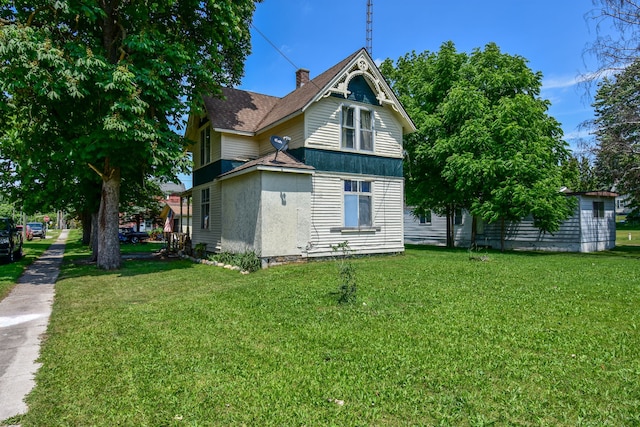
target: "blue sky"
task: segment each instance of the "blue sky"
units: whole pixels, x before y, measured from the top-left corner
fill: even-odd
[[[389,58],[395,60],[409,52],[438,51],[443,42],[452,40],[459,52],[470,52],[475,48],[483,48],[487,43],[495,42],[502,52],[527,58],[530,69],[543,73],[543,88],[541,97],[551,102],[549,113],[561,123],[567,141],[574,149],[578,138],[586,136],[578,127],[582,122],[594,118],[591,102],[583,86],[577,84],[580,76],[596,69],[594,57],[585,56],[585,47],[596,38],[594,22],[586,20],[585,16],[592,8],[590,0],[450,0],[372,0],[372,53],[376,62]],[[297,68],[308,68],[313,78],[357,50],[366,46],[366,0],[265,0],[256,6],[252,31],[252,53],[246,60],[245,75],[239,88],[269,95],[284,96],[295,88],[295,72]]]

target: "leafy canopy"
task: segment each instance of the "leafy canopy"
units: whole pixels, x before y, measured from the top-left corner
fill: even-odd
[[[102,181],[100,205],[106,216],[99,222],[112,246],[117,249],[117,216],[121,184],[128,194],[150,178],[173,179],[189,166],[183,138],[178,134],[190,109],[199,106],[202,94],[220,94],[220,86],[238,83],[243,71],[244,60],[250,49],[249,25],[256,4],[249,0],[160,0],[152,2],[117,0],[5,0],[0,3],[0,85],[2,116],[0,123],[0,157],[4,181],[14,183],[14,197],[23,199],[26,206],[62,204],[57,197],[77,203],[80,198],[95,206],[95,179],[88,172],[95,171]],[[120,258],[114,250],[111,259]]]
[[[496,44],[490,44],[467,55],[456,51],[452,42],[446,42],[437,53],[408,54],[396,61],[386,60],[382,66],[383,72],[389,79],[418,128],[418,132],[405,141],[407,181],[407,202],[420,210],[431,209],[443,212],[448,205],[466,208],[474,215],[490,223],[500,220],[517,221],[532,213],[536,226],[546,232],[554,232],[572,211],[571,202],[561,194],[562,176],[561,164],[568,159],[569,154],[559,123],[547,114],[549,102],[539,98],[542,75],[530,71],[524,58],[502,53]]]

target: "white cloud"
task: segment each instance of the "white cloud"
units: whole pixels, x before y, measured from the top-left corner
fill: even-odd
[[[570,87],[580,84],[589,82],[614,75],[622,70],[616,69],[607,69],[598,72],[594,72],[576,75],[571,77],[566,76],[543,79],[543,89],[558,89]]]

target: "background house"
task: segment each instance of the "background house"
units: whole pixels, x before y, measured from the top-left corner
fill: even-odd
[[[305,69],[296,71],[296,90],[281,98],[223,87],[223,99],[204,97],[205,114],[190,116],[186,137],[193,141],[193,244],[205,243],[208,251],[256,251],[266,263],[280,260],[332,255],[332,246],[348,241],[350,248],[357,253],[378,253],[404,251],[403,214],[402,139],[404,134],[415,131],[415,127],[366,51],[361,49],[313,79]],[[273,136],[290,137],[287,149],[278,153],[272,144]]]
[[[616,241],[615,202],[616,193],[601,191],[594,192],[567,192],[567,197],[577,197],[578,204],[573,215],[563,222],[556,234],[544,233],[534,226],[532,217],[528,217],[518,222],[507,223],[505,231],[505,249],[584,252],[589,252],[613,249]],[[405,231],[405,243],[412,244],[446,245],[446,219],[433,213],[417,217],[412,213],[410,208],[406,208],[404,213]],[[455,246],[460,247],[470,247],[472,215],[465,211],[458,211],[454,224]],[[476,244],[500,249],[501,227],[499,223],[485,224],[478,219]]]

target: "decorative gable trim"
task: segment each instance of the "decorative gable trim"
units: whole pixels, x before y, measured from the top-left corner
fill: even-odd
[[[395,111],[400,113],[395,97],[391,94],[390,89],[378,74],[368,59],[364,54],[360,54],[354,61],[350,67],[345,69],[329,87],[321,97],[324,98],[334,95],[338,95],[348,99],[350,92],[348,88],[350,80],[357,76],[363,76],[369,84],[377,99],[380,105],[390,105]]]

